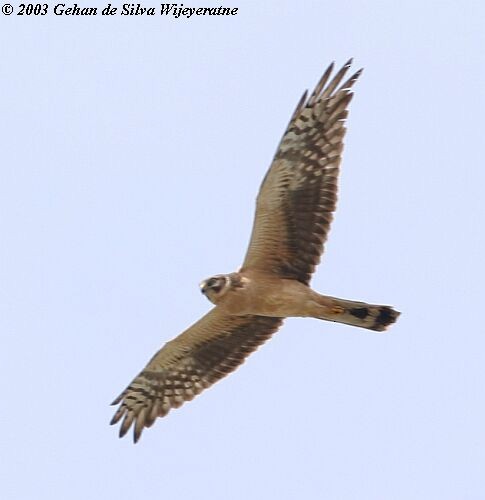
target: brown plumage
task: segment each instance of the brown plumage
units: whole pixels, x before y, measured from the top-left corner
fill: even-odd
[[[112,425],[124,417],[120,429],[120,436],[124,435],[134,422],[134,440],[138,440],[144,427],[150,427],[156,418],[166,415],[171,408],[177,408],[209,386],[232,371],[243,362],[246,357],[269,338],[281,325],[283,319],[260,316],[231,316],[224,313],[217,306],[187,330],[168,343],[154,356],[143,370],[112,404],[123,402],[111,421]]]
[[[345,131],[344,121],[348,114],[347,107],[354,95],[349,91],[363,70],[358,71],[334,93],[350,65],[350,60],[325,88],[333,68],[333,63],[326,71],[308,101],[305,92],[296,109],[281,141],[272,164],[262,184],[258,198],[253,230],[243,269],[248,268],[267,270],[269,266],[275,274],[308,284],[322,253],[336,205],[337,195],[337,181]]]
[[[326,71],[310,97],[305,93],[295,110],[259,192],[251,240],[241,269],[235,273],[214,276],[201,283],[201,291],[217,306],[184,332],[160,349],[141,372],[113,403],[120,405],[111,422],[115,424],[121,420],[120,437],[133,425],[135,443],[139,439],[144,428],[152,425],[157,417],[165,416],[171,408],[177,408],[238,367],[248,355],[271,336],[288,316],[310,317],[343,323],[381,332],[397,320],[399,313],[389,306],[375,305],[320,295],[309,287],[311,276],[319,262],[330,226],[337,199],[337,181],[345,131],[344,123],[352,97],[351,88],[360,75],[361,69],[342,84],[351,60],[330,80],[333,64]]]

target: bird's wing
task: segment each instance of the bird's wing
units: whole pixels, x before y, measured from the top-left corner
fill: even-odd
[[[351,87],[360,75],[361,69],[341,85],[343,79],[351,64],[351,60],[330,80],[333,64],[328,68],[309,98],[306,91],[295,110],[258,194],[255,218],[249,247],[241,271],[252,269],[284,278],[295,279],[307,285],[315,268],[319,263],[336,204],[337,194],[337,181],[345,131],[344,122],[348,115],[348,106],[352,97]]]
[[[152,425],[156,418],[165,416],[171,408],[177,408],[238,367],[246,357],[268,339],[279,327],[284,320],[277,318],[249,315],[245,316],[231,316],[224,313],[216,307],[177,337],[169,342],[157,352],[141,372],[112,404],[120,405],[110,423],[115,424],[123,418],[120,429],[120,437],[124,436],[134,423],[134,442],[138,441],[144,428]]]

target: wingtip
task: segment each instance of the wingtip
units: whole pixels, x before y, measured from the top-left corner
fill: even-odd
[[[364,70],[363,66],[362,68],[358,69],[354,75],[353,74],[353,78],[357,79],[362,74]]]
[[[303,93],[300,99],[298,107],[300,107],[307,101],[308,95],[308,89],[306,89]]]
[[[121,394],[113,400],[114,401],[110,403],[110,406],[114,406],[120,403],[124,395],[124,393]]]
[[[119,421],[119,417],[118,419],[116,413],[111,419],[109,423],[110,426],[114,425]]]

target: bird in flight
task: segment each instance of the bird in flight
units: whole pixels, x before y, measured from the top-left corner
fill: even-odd
[[[351,59],[332,78],[333,62],[328,68],[309,97],[304,93],[291,118],[258,194],[253,228],[247,252],[240,271],[210,277],[200,284],[201,292],[216,306],[181,334],[164,345],[112,404],[119,406],[110,424],[122,421],[119,432],[121,438],[133,426],[136,443],[145,427],[150,427],[158,417],[163,417],[173,408],[177,408],[237,368],[248,356],[276,332],[286,317],[311,317],[383,332],[401,314],[390,306],[376,305],[322,295],[311,289],[310,280],[321,257],[336,205],[338,176],[349,104],[353,95],[351,88],[362,72],[358,71],[342,83],[351,64]]]

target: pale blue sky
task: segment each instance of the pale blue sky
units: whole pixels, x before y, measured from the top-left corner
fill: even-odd
[[[171,498],[204,499],[454,500],[485,499],[485,337],[483,293],[484,219],[485,9],[482,2],[416,1],[265,2],[233,1],[223,3],[241,9],[236,17],[181,20],[157,17],[0,17],[0,129],[2,146],[0,172],[0,301],[2,425],[0,448],[2,498],[18,500]],[[393,304],[403,313],[395,327],[383,335],[314,320],[292,319],[238,371],[146,431],[136,447],[107,424],[114,410],[108,405],[161,345],[205,313],[211,306],[198,290],[198,282],[211,274],[236,270],[244,254],[252,222],[255,195],[301,91],[314,85],[330,61],[342,64],[351,56],[366,70],[355,89],[348,126],[337,212],[325,255],[312,284],[321,292],[352,299]],[[212,5],[206,0],[188,5]]]

